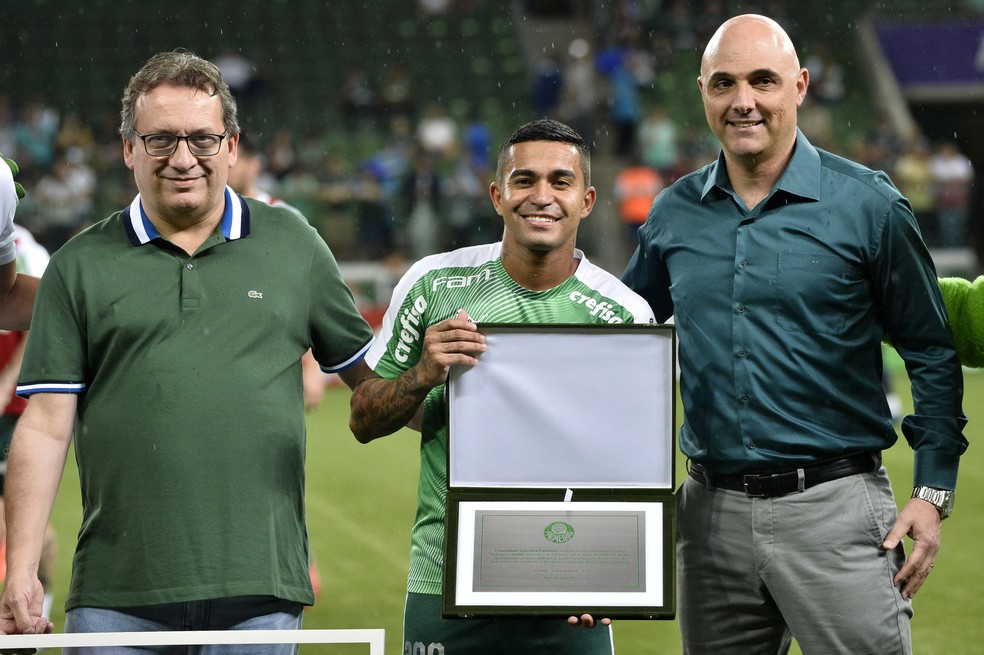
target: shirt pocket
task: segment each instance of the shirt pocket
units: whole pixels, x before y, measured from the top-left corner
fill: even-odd
[[[777,321],[782,328],[790,332],[836,334],[843,331],[857,303],[859,285],[863,283],[859,270],[839,257],[829,254],[788,252],[779,254],[776,293],[776,305]]]

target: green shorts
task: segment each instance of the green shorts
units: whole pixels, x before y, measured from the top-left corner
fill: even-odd
[[[444,619],[441,615],[441,599],[440,595],[409,593],[407,597],[404,625],[404,655],[513,655],[518,652],[540,655],[614,655],[611,626],[599,626],[592,629],[570,626],[565,618],[492,618]]]

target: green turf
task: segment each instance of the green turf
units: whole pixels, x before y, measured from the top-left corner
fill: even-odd
[[[324,582],[320,602],[306,613],[304,628],[327,629],[385,628],[388,655],[404,653],[400,643],[410,525],[414,516],[417,469],[417,437],[408,430],[369,445],[358,445],[347,430],[348,392],[335,388],[327,393],[324,405],[309,420],[308,481],[308,508],[309,530]],[[980,625],[984,602],[977,595],[977,585],[984,581],[978,547],[984,540],[984,477],[983,450],[973,445],[963,459],[954,517],[944,524],[941,550],[934,572],[915,600],[915,616],[912,626],[916,652],[922,655],[984,654]],[[60,538],[59,567],[55,588],[56,604],[53,618],[59,631],[64,624],[63,603],[80,511],[77,474],[71,457],[52,517]],[[679,643],[675,622],[618,621],[615,626],[615,651],[621,655],[679,653]],[[975,422],[984,394],[984,375],[967,371],[965,410],[972,419],[965,432],[971,444],[980,443],[984,424]],[[901,501],[911,489],[912,453],[902,441],[884,456]],[[300,652],[333,654],[368,653],[368,647],[352,645],[320,646],[303,646]],[[897,383],[906,399],[905,378]],[[822,529],[818,527],[817,540],[823,540]]]

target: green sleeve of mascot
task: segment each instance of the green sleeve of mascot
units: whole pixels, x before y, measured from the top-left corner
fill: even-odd
[[[952,277],[938,279],[944,300],[957,352],[963,365],[977,368],[984,367],[984,276],[980,276],[972,282],[962,278]]]

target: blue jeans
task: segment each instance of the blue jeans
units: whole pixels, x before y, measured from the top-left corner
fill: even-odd
[[[224,630],[296,630],[301,628],[303,604],[265,596],[244,596],[135,607],[111,608],[79,607],[66,612],[65,633],[177,631]],[[297,655],[298,644],[231,644],[225,645],[177,646],[134,646],[87,648],[65,648],[62,652],[69,655],[92,655],[97,651],[102,655]]]

